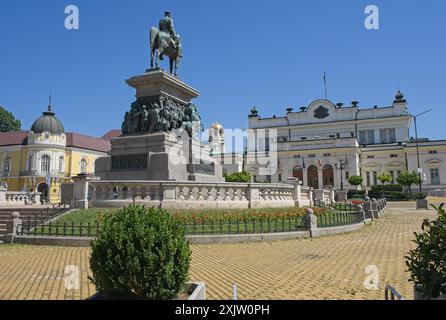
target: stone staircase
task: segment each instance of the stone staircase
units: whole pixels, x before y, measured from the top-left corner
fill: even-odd
[[[43,222],[49,218],[57,215],[62,212],[60,208],[35,208],[30,207],[26,208],[0,208],[0,242],[4,241],[4,237],[7,233],[7,223],[13,220],[11,216],[13,212],[20,212],[20,217],[23,221],[23,225],[27,223],[27,221],[32,221],[32,223],[39,223]]]

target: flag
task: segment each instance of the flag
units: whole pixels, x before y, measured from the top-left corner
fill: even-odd
[[[302,155],[301,159],[302,157],[302,166],[304,170],[306,168],[303,155]]]
[[[318,158],[318,163],[321,168],[323,164],[321,160],[319,159]]]

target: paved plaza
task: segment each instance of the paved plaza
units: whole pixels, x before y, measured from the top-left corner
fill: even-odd
[[[408,299],[413,299],[412,284],[408,282],[409,275],[406,270],[404,257],[412,246],[413,232],[419,231],[423,218],[436,218],[436,211],[418,211],[408,208],[401,209],[390,208],[382,218],[363,229],[352,233],[328,237],[264,243],[194,245],[191,272],[191,279],[206,282],[208,299],[230,299],[232,295],[232,286],[235,282],[238,287],[238,298],[243,299],[384,299],[384,286],[391,283]],[[0,299],[84,299],[96,292],[88,279],[90,273],[88,262],[90,248],[84,248],[32,246],[0,244]],[[367,275],[363,270],[372,264],[379,269],[379,290],[366,289],[364,285]],[[77,266],[80,273],[79,289],[66,289],[65,268],[70,265]]]

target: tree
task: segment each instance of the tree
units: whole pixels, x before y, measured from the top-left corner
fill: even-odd
[[[417,173],[415,172],[411,172],[405,171],[401,173],[400,173],[396,179],[397,181],[400,185],[408,187],[410,195],[411,194],[412,195],[411,185],[419,183],[419,177]]]
[[[363,181],[363,178],[360,176],[352,175],[354,176],[350,176],[350,179],[349,177],[348,182],[350,185],[357,186],[361,185]]]
[[[377,177],[377,178],[383,185],[387,182],[391,182],[392,180],[392,176],[388,173],[382,173],[382,174]]]
[[[21,122],[15,118],[13,114],[7,111],[7,110],[0,106],[0,132],[20,131],[21,127]]]

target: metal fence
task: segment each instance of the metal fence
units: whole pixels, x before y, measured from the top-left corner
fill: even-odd
[[[209,235],[220,234],[218,235],[227,234],[251,234],[291,232],[304,230],[303,220],[302,217],[288,217],[286,218],[254,219],[247,219],[231,221],[215,221],[187,223],[183,224],[187,235]]]
[[[82,223],[77,224],[73,223],[55,223],[51,222],[44,224],[29,218],[22,221],[22,225],[19,225],[17,229],[17,235],[36,236],[59,236],[82,237],[93,237],[97,235],[99,230],[100,230],[101,226],[98,222],[94,223]]]
[[[329,213],[322,215],[318,216],[317,224],[319,228],[323,228],[332,227],[355,224],[363,222],[363,215],[356,212],[346,212],[342,211],[338,212]]]
[[[236,220],[206,221],[182,222],[186,235],[212,235],[235,234],[258,234],[292,232],[305,230],[304,221],[304,217],[274,217],[272,218],[242,219]],[[42,222],[29,217],[23,220],[21,225],[17,229],[17,235],[38,236],[62,236],[85,237],[93,237],[97,235],[101,227],[100,222],[90,223],[72,223]],[[362,222],[362,215],[348,208],[344,211],[338,211],[330,212],[317,216],[317,223],[319,228],[323,228],[354,224]]]

